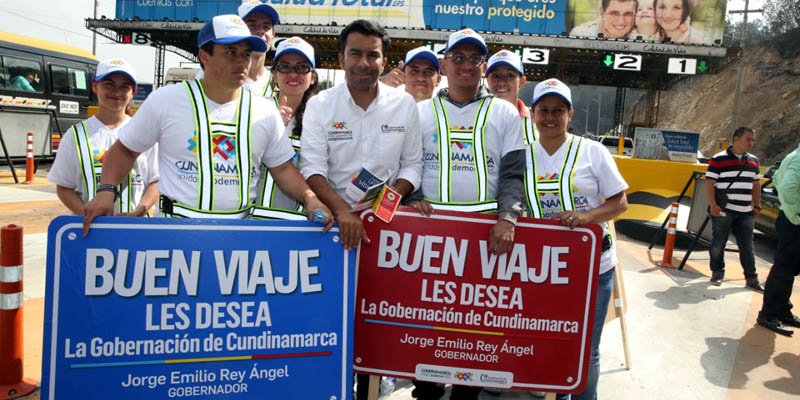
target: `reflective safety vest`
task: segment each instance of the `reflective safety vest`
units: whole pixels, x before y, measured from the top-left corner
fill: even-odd
[[[276,197],[281,195],[280,189],[269,171],[265,168],[264,177],[260,190],[260,195],[256,206],[253,207],[252,218],[257,219],[272,219],[295,220],[306,220],[307,218],[302,202],[295,201],[293,209],[280,208],[276,203]],[[295,136],[290,133],[289,136],[294,151],[299,154],[301,141],[299,136]]]
[[[497,200],[488,198],[488,162],[485,150],[485,129],[495,97],[482,98],[471,130],[451,129],[443,97],[436,97],[431,102],[436,120],[439,139],[438,144],[439,181],[438,188],[439,200],[424,199],[433,205],[435,209],[474,212],[497,212]],[[451,149],[454,142],[466,142],[472,144],[475,176],[475,183],[477,190],[476,200],[472,202],[459,202],[453,201],[453,173],[451,165],[452,157]]]
[[[78,160],[81,170],[81,175],[83,183],[83,199],[86,205],[95,197],[98,183],[102,173],[102,164],[95,164],[93,154],[85,121],[82,121],[72,127],[73,135],[77,150]],[[119,196],[115,203],[115,213],[132,212],[134,208],[135,199],[133,198],[132,181],[132,175],[129,173],[118,188]]]
[[[240,90],[237,108],[237,123],[221,122],[213,122],[209,120],[205,93],[199,80],[184,81],[194,109],[197,138],[198,193],[196,206],[185,205],[161,196],[160,207],[166,217],[240,219],[250,215],[252,206],[250,199],[250,186],[252,165],[251,154],[251,92],[247,90]],[[236,137],[235,149],[238,177],[238,209],[221,211],[215,208],[214,159],[212,132]]]
[[[528,117],[522,117],[523,123],[523,129],[525,145],[530,145],[534,143],[538,138],[538,133],[535,128],[535,124],[533,122],[533,117],[532,116]]]
[[[562,211],[574,211],[575,207],[572,186],[572,173],[579,157],[583,139],[570,134],[568,138],[568,146],[559,175],[556,179],[548,179],[538,180],[537,176],[535,150],[535,143],[531,142],[526,151],[526,167],[524,183],[527,204],[530,216],[534,218],[543,218],[544,213],[541,206],[541,198],[539,194],[543,193],[558,194]]]

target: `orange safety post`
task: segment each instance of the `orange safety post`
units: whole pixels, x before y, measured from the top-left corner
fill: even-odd
[[[672,264],[672,257],[675,239],[679,204],[678,202],[673,202],[671,208],[664,250],[661,262],[658,263],[659,266],[664,267],[675,268]]]
[[[12,225],[0,228],[0,399],[14,399],[27,395],[35,390],[37,386],[37,382],[23,378],[23,322],[22,301],[23,283],[22,279],[23,257],[23,230],[21,226]]]
[[[34,178],[34,135],[32,132],[28,132],[27,137],[27,143],[26,166],[26,180],[22,183],[26,184],[30,184],[33,182]]]

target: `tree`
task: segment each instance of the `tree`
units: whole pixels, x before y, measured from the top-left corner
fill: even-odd
[[[800,27],[800,0],[766,0],[764,6],[764,15],[766,19],[768,28],[773,37],[774,36],[796,28]]]

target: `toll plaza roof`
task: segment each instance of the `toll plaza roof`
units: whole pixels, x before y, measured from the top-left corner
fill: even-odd
[[[528,80],[540,81],[554,76],[572,84],[610,86],[656,90],[663,90],[686,75],[714,73],[737,59],[741,53],[740,48],[730,48],[717,45],[695,45],[645,42],[641,40],[592,38],[557,35],[513,34],[494,32],[480,32],[484,38],[491,54],[502,49],[517,51],[522,58]],[[159,46],[196,62],[196,37],[204,22],[154,21],[103,18],[86,20],[87,28],[119,43]],[[277,37],[301,36],[313,45],[317,58],[319,68],[338,68],[338,36],[344,26],[328,25],[280,24],[275,27]],[[403,60],[406,52],[414,48],[427,45],[443,56],[444,43],[453,31],[409,28],[386,28],[392,40],[387,56],[389,60],[387,70]]]

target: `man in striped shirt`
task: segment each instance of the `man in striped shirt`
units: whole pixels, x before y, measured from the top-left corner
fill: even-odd
[[[712,274],[710,282],[719,287],[724,277],[724,251],[730,231],[733,230],[739,250],[740,260],[746,280],[746,286],[758,292],[764,292],[758,280],[755,264],[753,248],[753,235],[754,219],[759,215],[761,191],[759,163],[757,158],[749,153],[755,143],[755,133],[751,128],[738,127],[733,135],[733,145],[713,156],[709,163],[706,175],[706,192],[712,221],[713,235],[710,251],[710,263]]]

